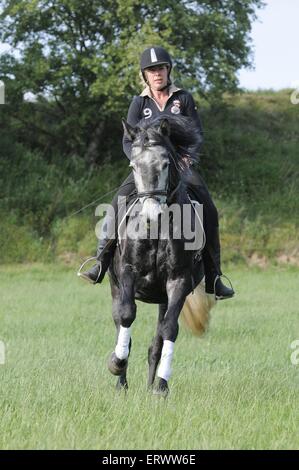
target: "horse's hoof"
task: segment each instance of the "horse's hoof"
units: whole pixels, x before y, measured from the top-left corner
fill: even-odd
[[[168,396],[169,390],[168,384],[167,381],[161,378],[160,377],[159,382],[157,387],[153,389],[153,394],[156,396],[165,398]]]
[[[123,391],[127,392],[128,390],[128,384],[126,379],[122,379],[122,377],[120,376],[117,382],[116,386],[116,390],[120,392]]]
[[[121,375],[125,372],[127,368],[128,360],[126,359],[120,360],[122,359],[117,358],[115,352],[113,352],[110,357],[108,361],[108,368],[109,370],[112,374],[117,376]]]

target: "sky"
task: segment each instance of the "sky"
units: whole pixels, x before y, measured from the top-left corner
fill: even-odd
[[[252,24],[252,31],[250,35],[253,42],[254,71],[242,69],[238,74],[240,82],[240,86],[247,89],[270,88],[276,89],[287,88],[294,88],[299,82],[299,0],[265,0],[266,6],[257,12],[259,18]]]
[[[258,19],[253,23],[251,35],[253,50],[253,60],[254,70],[243,69],[238,72],[239,81],[241,87],[249,90],[264,89],[269,89],[294,88],[299,85],[299,0],[264,0],[265,6],[262,10],[258,10]],[[6,47],[0,43],[0,54]]]

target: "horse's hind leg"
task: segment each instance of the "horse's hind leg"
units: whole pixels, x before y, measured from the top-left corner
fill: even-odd
[[[168,392],[168,380],[171,374],[171,366],[174,349],[174,344],[178,334],[179,329],[178,320],[180,312],[183,306],[188,288],[190,288],[186,279],[182,278],[181,279],[171,280],[168,281],[166,286],[168,298],[168,302],[167,311],[161,323],[161,332],[163,340],[163,346],[162,348],[160,365],[157,373],[159,380],[156,393],[166,396]]]
[[[148,354],[149,373],[148,380],[148,388],[152,387],[154,383],[157,367],[160,360],[163,345],[163,341],[161,329],[161,323],[167,310],[167,304],[160,304],[159,307],[158,325],[157,326],[156,336],[153,339],[151,346],[149,347]]]

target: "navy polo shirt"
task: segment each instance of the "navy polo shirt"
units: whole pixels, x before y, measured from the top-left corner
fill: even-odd
[[[160,106],[151,95],[148,87],[138,96],[134,96],[129,108],[127,118],[127,122],[134,127],[143,119],[149,122],[157,118],[169,115],[180,114],[192,118],[201,136],[201,143],[202,141],[202,128],[200,120],[194,100],[191,94],[188,92],[171,85],[169,89],[169,97],[163,109]],[[124,134],[123,141],[123,149],[126,155],[130,159],[131,157],[131,149],[132,143]],[[186,148],[186,153],[188,153],[188,148]]]

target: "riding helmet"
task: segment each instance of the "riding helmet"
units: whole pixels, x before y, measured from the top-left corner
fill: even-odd
[[[170,56],[168,52],[164,48],[155,46],[145,49],[141,55],[140,62],[140,67],[142,74],[145,80],[144,71],[145,69],[156,65],[164,65],[162,64],[168,65],[168,75],[169,77],[172,67],[172,61]]]

